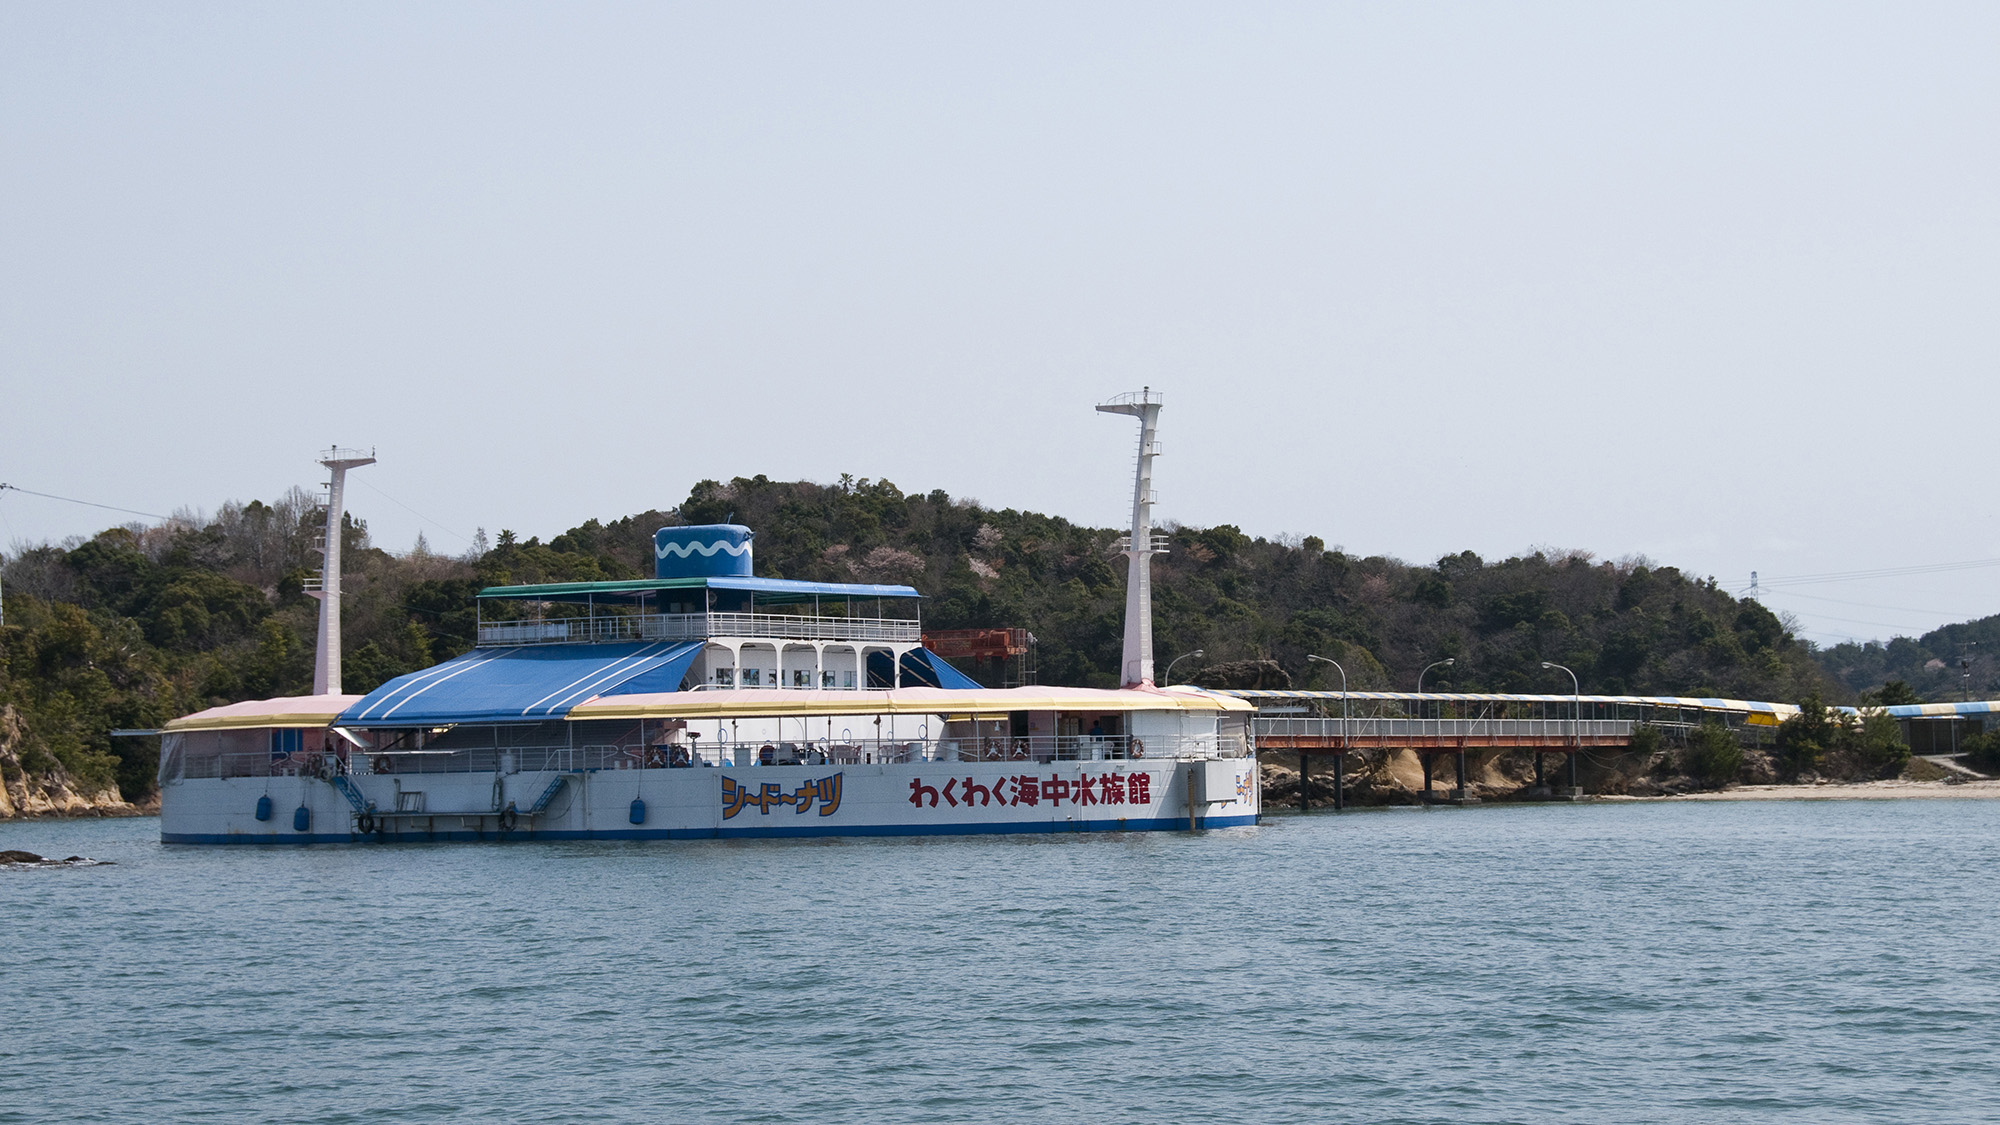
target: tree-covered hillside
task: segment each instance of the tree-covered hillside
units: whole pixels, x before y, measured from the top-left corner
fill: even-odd
[[[1991,699],[2000,694],[2000,614],[1971,621],[1943,626],[1914,639],[1899,636],[1888,642],[1844,643],[1818,652],[1823,668],[1852,692],[1870,691],[1891,680],[1903,681],[1924,701],[1939,702],[1963,699]]]
[[[1182,662],[1174,678],[1214,685],[1335,686],[1330,668],[1305,660],[1309,652],[1341,659],[1355,688],[1410,688],[1422,666],[1450,657],[1425,686],[1454,690],[1567,691],[1567,678],[1538,666],[1546,659],[1574,668],[1585,692],[1707,695],[1792,700],[1821,689],[1829,699],[1851,698],[1854,687],[1829,682],[1810,652],[1766,609],[1664,565],[1598,562],[1579,552],[1485,561],[1468,552],[1424,566],[1327,550],[1318,538],[1275,542],[1223,527],[1167,527],[1171,549],[1156,561],[1156,638],[1160,662],[1200,648],[1206,658]],[[908,582],[926,594],[928,627],[1024,626],[1035,634],[1043,683],[1115,685],[1122,634],[1124,561],[1112,551],[1117,532],[930,493],[908,495],[887,481],[775,482],[761,477],[697,484],[678,508],[583,524],[544,543],[502,531],[492,545],[455,558],[418,548],[397,556],[368,544],[365,523],[347,521],[346,690],[359,691],[469,649],[474,638],[473,592],[485,585],[649,575],[652,532],[665,524],[735,521],[755,528],[757,573],[790,578]],[[108,738],[110,728],[156,726],[172,715],[231,700],[308,691],[317,606],[302,589],[317,560],[311,496],[296,490],[274,503],[226,504],[215,516],[112,529],[87,541],[28,549],[5,561],[6,628],[0,635],[0,705],[14,708],[26,733],[25,765],[118,784],[131,797],[152,784],[146,743]]]

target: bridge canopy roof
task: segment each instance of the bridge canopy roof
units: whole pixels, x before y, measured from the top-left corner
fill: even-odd
[[[1798,713],[1798,707],[1792,704],[1705,697],[1652,697],[1603,695],[1483,693],[1350,691],[1344,696],[1351,701],[1500,703],[1568,704],[1575,703],[1634,706],[1743,713],[1761,713],[1787,717]],[[1228,690],[1219,693],[1241,698],[1259,705],[1288,702],[1317,703],[1340,700],[1344,693],[1337,691],[1252,690]]]
[[[2000,714],[2000,701],[1976,701],[1898,705],[1885,708],[1888,714],[1897,718],[1961,718]]]

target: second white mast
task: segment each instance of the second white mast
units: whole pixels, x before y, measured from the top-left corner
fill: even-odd
[[[1164,537],[1155,537],[1152,531],[1152,464],[1158,453],[1157,425],[1163,399],[1148,387],[1139,392],[1121,395],[1095,408],[1101,412],[1134,416],[1141,421],[1130,532],[1121,542],[1122,551],[1128,558],[1128,583],[1121,676],[1125,687],[1153,685],[1153,639],[1149,561],[1154,554],[1164,553]]]

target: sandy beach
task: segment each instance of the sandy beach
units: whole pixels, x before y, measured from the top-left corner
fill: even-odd
[[[1606,801],[1706,801],[1927,799],[2000,799],[2000,780],[1970,780],[1958,782],[1906,780],[1900,779],[1850,783],[1833,782],[1813,785],[1745,785],[1717,791],[1707,791],[1668,796],[1601,796],[1592,799]]]

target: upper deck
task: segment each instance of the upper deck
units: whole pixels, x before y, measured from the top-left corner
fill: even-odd
[[[704,640],[716,637],[739,637],[784,640],[919,643],[922,637],[921,620],[910,619],[721,612],[680,614],[595,614],[584,616],[481,622],[478,627],[478,643],[481,647],[534,644]]]
[[[805,581],[754,576],[752,562],[752,531],[737,524],[662,527],[655,535],[656,576],[650,579],[489,587],[479,592],[478,646],[497,646],[654,641],[694,641],[721,638],[915,645],[922,641],[922,624],[915,610],[921,594],[907,585]]]

